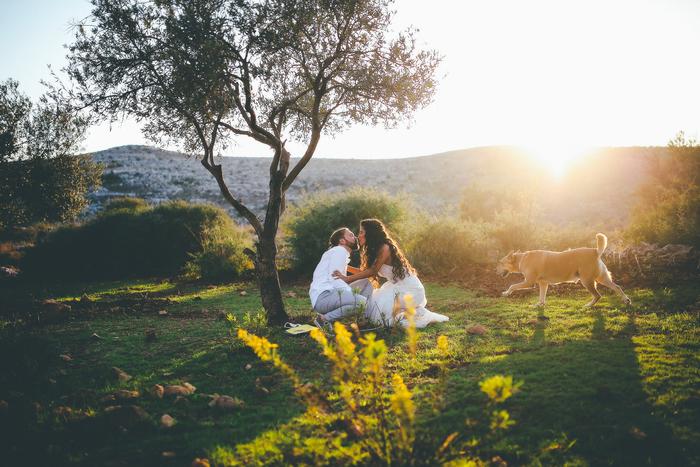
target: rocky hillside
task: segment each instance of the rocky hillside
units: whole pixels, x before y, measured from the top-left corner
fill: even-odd
[[[466,186],[473,184],[505,193],[509,191],[530,191],[534,196],[544,218],[561,224],[591,222],[617,226],[624,223],[633,204],[635,191],[646,178],[647,157],[659,148],[620,148],[600,149],[578,160],[563,178],[556,179],[540,164],[527,157],[520,150],[510,147],[485,147],[405,159],[362,160],[315,158],[305,168],[288,192],[288,203],[300,203],[308,194],[323,191],[337,192],[353,186],[373,187],[394,194],[402,193],[413,199],[416,205],[432,212],[455,209]],[[105,201],[116,196],[138,196],[153,202],[176,199],[213,203],[227,208],[212,177],[197,160],[186,155],[145,146],[121,146],[93,154],[94,159],[105,166],[104,187],[94,195],[93,211],[98,210]],[[226,179],[232,192],[256,212],[263,213],[266,201],[269,158],[253,157],[227,157],[222,159]]]

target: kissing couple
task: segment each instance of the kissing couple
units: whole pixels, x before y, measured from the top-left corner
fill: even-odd
[[[415,271],[401,250],[398,244],[388,233],[383,223],[376,219],[361,220],[357,238],[347,226],[336,230],[330,236],[328,249],[322,256],[314,272],[309,294],[312,306],[316,314],[315,324],[325,330],[332,329],[332,322],[364,309],[364,316],[373,326],[409,325],[405,316],[407,295],[412,297],[412,304],[415,309],[415,326],[421,328],[433,322],[443,322],[449,320],[447,316],[431,312],[425,308],[427,302],[424,288]],[[351,251],[359,249],[361,262],[360,268],[349,266]],[[372,280],[378,276],[387,280],[375,290]]]

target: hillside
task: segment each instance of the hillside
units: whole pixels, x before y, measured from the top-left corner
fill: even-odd
[[[647,159],[650,154],[663,149],[634,147],[599,149],[579,159],[560,180],[554,179],[542,165],[525,156],[521,150],[511,147],[483,147],[413,158],[372,160],[314,158],[288,191],[288,202],[292,204],[301,202],[307,194],[323,191],[338,192],[353,186],[373,187],[392,193],[405,193],[420,207],[433,212],[452,209],[458,205],[465,187],[474,184],[501,192],[514,191],[528,191],[533,193],[542,217],[561,224],[591,222],[617,226],[624,224],[633,204],[635,191],[646,178]],[[197,160],[180,153],[143,146],[122,146],[92,154],[94,159],[105,166],[104,187],[94,195],[93,211],[114,196],[138,196],[154,202],[176,199],[213,203],[227,208],[212,177]],[[231,192],[258,213],[262,214],[266,201],[269,158],[253,157],[227,157],[221,159]]]

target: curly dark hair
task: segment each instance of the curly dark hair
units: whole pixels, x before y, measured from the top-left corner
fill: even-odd
[[[388,245],[390,252],[391,262],[394,277],[398,279],[403,279],[409,274],[414,274],[415,271],[403,253],[395,240],[390,236],[382,222],[377,219],[364,219],[360,223],[361,228],[365,231],[365,244],[360,249],[361,269],[366,269],[374,263],[377,257],[378,252],[383,245]]]

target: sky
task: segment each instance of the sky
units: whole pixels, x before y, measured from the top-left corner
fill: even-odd
[[[374,158],[419,156],[472,147],[495,145],[525,146],[545,155],[568,147],[572,154],[581,147],[665,145],[679,130],[696,139],[700,133],[700,62],[697,58],[700,41],[700,0],[429,0],[398,0],[395,4],[397,30],[412,25],[419,29],[418,39],[424,47],[438,50],[444,57],[438,73],[439,87],[432,104],[416,113],[409,128],[406,124],[391,130],[356,126],[335,137],[323,136],[315,157]],[[58,71],[65,65],[65,45],[73,39],[72,23],[89,15],[91,4],[82,0],[2,0],[0,23],[1,80],[17,78],[24,93],[35,99],[43,92],[39,80],[49,78],[48,64]],[[148,144],[134,121],[92,127],[82,149],[90,152],[127,144]],[[243,140],[227,149],[226,155],[238,156],[269,155],[269,151],[257,143]],[[290,143],[293,155],[302,152],[303,144]]]

